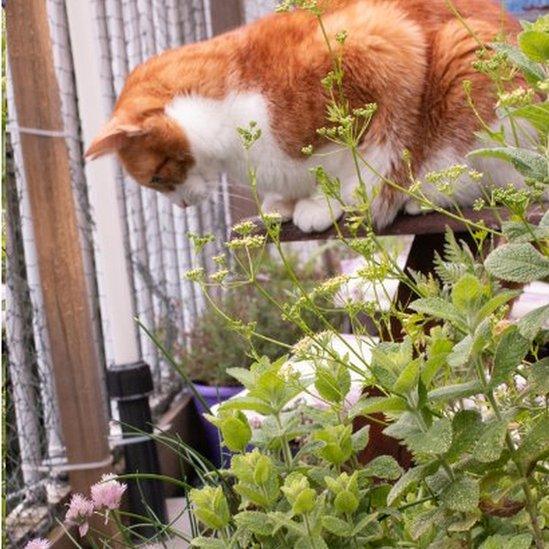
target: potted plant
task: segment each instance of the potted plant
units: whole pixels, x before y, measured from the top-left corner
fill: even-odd
[[[210,408],[234,396],[244,388],[226,371],[232,367],[248,368],[254,361],[254,356],[282,356],[286,350],[277,343],[258,337],[244,338],[239,331],[228,329],[226,317],[238,319],[244,324],[254,322],[255,332],[267,336],[272,335],[278,341],[291,346],[304,335],[295,325],[282,319],[278,310],[268,305],[256,286],[245,284],[226,288],[221,298],[217,302],[217,309],[209,306],[197,321],[188,337],[188,346],[177,351],[177,358],[202,399],[194,398],[196,408],[200,415],[204,434],[201,450],[216,466],[221,464],[221,452],[218,430],[201,416],[206,410],[205,403]],[[268,287],[269,294],[280,302],[287,301],[292,284],[285,267],[274,261],[266,261],[259,276],[262,286]],[[301,264],[296,256],[290,256],[291,268],[310,289],[319,277],[315,262]],[[319,322],[313,316],[310,323],[316,330],[321,328]]]

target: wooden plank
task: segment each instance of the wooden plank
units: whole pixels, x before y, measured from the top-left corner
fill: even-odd
[[[241,25],[244,21],[243,8],[241,0],[210,0],[210,9],[212,32],[214,36],[233,29]]]
[[[48,333],[50,341],[54,375],[58,397],[63,435],[69,464],[87,464],[107,461],[110,456],[108,441],[108,429],[99,360],[94,343],[93,327],[70,177],[68,153],[64,137],[40,136],[23,130],[27,128],[58,132],[63,132],[58,87],[54,69],[45,1],[20,0],[7,3],[6,12],[8,46],[18,123],[22,127],[21,144],[34,228]],[[73,490],[86,492],[91,484],[111,467],[97,465],[93,468],[69,471],[69,479]]]
[[[448,228],[455,232],[463,232],[467,230],[467,224],[460,220],[441,213],[427,213],[419,216],[399,215],[392,224],[382,230],[376,232],[379,236],[396,235],[429,234],[441,234]],[[290,222],[282,224],[280,236],[280,241],[286,242],[339,239],[338,230],[333,226],[322,232],[305,233]],[[480,212],[469,209],[463,209],[460,215],[474,224],[483,221],[489,229],[500,229],[501,221],[508,218],[509,214],[508,210],[502,209],[485,210]],[[547,209],[546,205],[533,207],[529,213],[528,218],[531,223],[537,223]],[[345,237],[358,237],[365,236],[365,230],[360,230],[356,235],[352,235],[345,225],[344,220],[340,220],[338,224],[341,234]],[[254,234],[265,234],[265,230],[259,218],[250,218],[258,226]]]

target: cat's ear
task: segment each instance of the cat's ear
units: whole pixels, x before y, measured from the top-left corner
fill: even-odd
[[[95,159],[106,154],[114,153],[123,146],[127,139],[144,134],[145,130],[139,125],[123,123],[115,117],[107,123],[91,143],[85,154],[86,158]]]

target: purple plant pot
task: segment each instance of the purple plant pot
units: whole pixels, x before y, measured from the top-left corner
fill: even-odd
[[[192,397],[197,411],[199,415],[203,437],[201,441],[201,450],[205,457],[218,467],[225,466],[229,464],[231,452],[226,448],[221,446],[219,430],[202,416],[206,410],[200,401],[196,397]],[[211,386],[198,383],[193,383],[196,389],[210,408],[234,396],[243,390],[242,386]]]

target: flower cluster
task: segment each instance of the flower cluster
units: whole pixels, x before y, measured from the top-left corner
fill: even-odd
[[[89,521],[95,512],[100,513],[105,513],[105,523],[107,523],[109,513],[118,509],[120,505],[122,497],[127,488],[126,484],[118,482],[115,475],[111,474],[104,474],[100,481],[93,485],[90,490],[91,496],[90,500],[83,495],[78,493],[73,495],[68,508],[65,518],[65,523],[70,526],[77,526],[79,533],[82,538],[88,533],[89,527]],[[47,549],[48,546],[34,545],[26,549]]]

